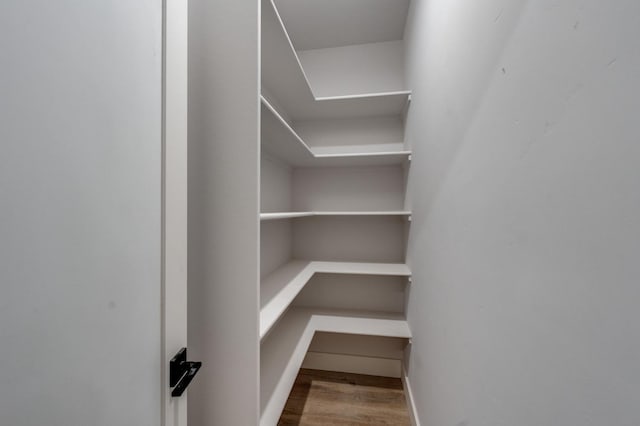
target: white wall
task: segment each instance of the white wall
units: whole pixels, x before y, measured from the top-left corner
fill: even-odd
[[[402,40],[384,42],[352,45],[339,47],[299,51],[298,56],[316,97],[342,96],[369,93],[401,91],[405,90],[404,71],[404,44]]]
[[[260,233],[260,275],[261,279],[266,277],[280,267],[281,267],[292,260],[292,220],[269,220],[261,222]]]
[[[640,297],[640,189],[640,149],[637,118],[640,107],[640,56],[638,51],[640,3],[632,0],[596,1],[414,0],[407,35],[408,84],[414,91],[406,133],[414,150],[410,177],[414,214],[408,254],[414,275],[408,310],[414,338],[408,370],[422,425],[488,426],[591,425],[631,426],[640,424],[640,368],[640,316],[636,305]]]
[[[231,425],[257,425],[259,417],[259,347],[258,324],[259,300],[259,191],[260,169],[259,140],[259,1],[189,0],[189,254],[188,285],[190,358],[203,361],[203,367],[189,389],[189,424],[194,426]]]
[[[357,310],[379,312],[391,312],[402,313],[404,308],[406,277],[398,277],[366,275],[315,274],[295,299],[294,304],[298,306],[333,309]]]
[[[405,245],[403,230],[406,221],[404,217],[386,216],[318,216],[300,218],[293,220],[292,230],[293,236],[292,248],[293,258],[297,259],[331,261],[376,262],[390,263],[401,262],[404,257]]]
[[[161,264],[161,105],[162,4],[160,0],[83,2],[64,0],[54,2],[9,0],[0,4],[0,296],[0,424],[4,426],[159,425],[161,412],[160,318]]]
[[[392,377],[400,377],[402,369],[401,368],[404,351],[406,344],[406,339],[333,333],[317,332],[311,342],[301,368],[318,369]]]
[[[291,199],[292,195],[292,171],[289,165],[278,159],[263,152],[261,156],[261,200],[261,212],[265,213],[270,212],[276,212],[291,211],[292,203]]]
[[[326,120],[314,120],[295,123],[295,130],[310,148],[317,154],[336,153],[371,152],[378,152],[398,150],[404,149],[404,135],[403,130],[404,124],[400,116],[386,116],[381,117],[370,117],[350,119]]]
[[[328,167],[294,168],[292,190],[294,211],[368,211],[402,210],[404,206],[404,198],[403,193],[405,184],[402,168],[397,166],[366,166],[362,167]]]

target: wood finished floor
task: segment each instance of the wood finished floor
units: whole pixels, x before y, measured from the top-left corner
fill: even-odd
[[[330,425],[353,426],[372,426],[376,425],[409,426],[410,421],[402,384],[400,379],[354,374],[305,369],[301,369],[296,380],[278,424],[280,426],[292,426],[296,425],[309,426]]]

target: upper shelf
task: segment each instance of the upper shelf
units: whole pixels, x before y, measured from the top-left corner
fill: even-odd
[[[261,95],[261,127],[262,135],[261,139],[264,150],[281,159],[293,166],[300,167],[358,166],[372,166],[401,164],[408,161],[411,151],[404,150],[400,151],[324,153],[320,154],[315,153],[272,105]]]
[[[322,49],[365,44],[386,42],[403,39],[409,10],[410,0],[354,0],[340,1],[339,7],[326,1],[274,0],[279,12],[298,51]]]
[[[398,91],[396,92],[374,93],[336,97],[298,99],[288,107],[283,104],[287,111],[292,111],[291,115],[293,120],[300,121],[322,119],[338,119],[396,115],[401,115],[409,101],[410,91]]]
[[[263,85],[276,97],[278,102],[290,116],[293,122],[298,121],[325,119],[340,119],[371,116],[400,115],[404,110],[410,97],[410,91],[402,91],[382,93],[373,93],[335,97],[316,98],[311,90],[308,79],[275,6],[272,0],[262,0],[262,66],[261,70]]]

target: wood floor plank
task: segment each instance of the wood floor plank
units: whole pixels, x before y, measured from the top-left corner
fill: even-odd
[[[301,369],[278,424],[280,426],[318,426],[322,425],[353,426],[370,426],[375,425],[406,426],[410,425],[409,415],[402,386],[400,379],[316,370]]]

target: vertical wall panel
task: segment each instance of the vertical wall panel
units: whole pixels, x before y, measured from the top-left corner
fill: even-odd
[[[189,2],[189,65],[189,344],[193,358],[204,362],[201,374],[194,381],[189,398],[189,422],[193,425],[254,425],[258,423],[259,355],[258,321],[259,243],[259,1],[193,0]]]

